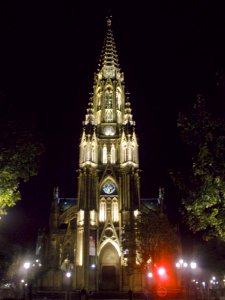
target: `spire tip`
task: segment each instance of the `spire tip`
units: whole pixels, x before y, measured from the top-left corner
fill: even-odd
[[[112,18],[111,9],[108,9],[108,12],[106,18],[108,28],[109,27],[111,27],[112,22]]]
[[[110,27],[111,27],[112,21],[112,16],[108,16],[107,19],[107,26]]]

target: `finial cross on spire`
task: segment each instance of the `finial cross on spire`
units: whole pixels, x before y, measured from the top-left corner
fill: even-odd
[[[111,27],[112,19],[111,21],[111,16],[109,17],[107,17],[107,26],[110,27]]]
[[[112,21],[112,16],[111,11],[109,8],[108,13],[106,18],[107,20],[107,26],[110,27],[111,27]]]

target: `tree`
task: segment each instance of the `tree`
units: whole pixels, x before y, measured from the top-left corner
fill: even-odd
[[[175,230],[171,225],[166,215],[148,209],[148,210],[142,212],[137,221],[138,235],[138,252],[140,256],[140,264],[145,268],[148,264],[149,261],[151,261],[153,265],[157,264],[161,261],[172,261],[172,257],[175,257],[179,252],[179,245],[180,245],[178,236],[175,231]]]
[[[170,265],[173,261],[173,258],[177,256],[180,252],[180,242],[177,234],[175,229],[171,225],[166,215],[158,211],[154,211],[146,208],[140,213],[136,220],[134,219],[130,224],[125,226],[124,230],[123,241],[123,248],[126,253],[127,251],[127,260],[129,269],[134,269],[137,262],[142,271],[146,271],[150,266],[151,268],[161,262],[168,262]]]
[[[7,213],[7,208],[14,206],[18,200],[22,198],[19,189],[21,181],[26,182],[31,177],[37,174],[39,164],[40,156],[45,149],[37,136],[33,118],[26,115],[19,114],[14,110],[12,105],[5,101],[2,96],[0,103],[0,216]]]
[[[191,164],[187,173],[177,172],[173,172],[172,176],[175,183],[181,191],[183,208],[182,210],[186,221],[190,228],[194,232],[201,232],[204,239],[208,240],[216,237],[225,240],[225,153],[224,149],[225,141],[225,127],[224,121],[220,120],[219,117],[212,114],[207,107],[205,99],[199,94],[197,100],[190,112],[184,114],[180,113],[177,124],[180,131],[181,137],[191,154]]]

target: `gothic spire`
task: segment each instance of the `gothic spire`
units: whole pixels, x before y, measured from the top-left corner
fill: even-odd
[[[112,26],[112,17],[110,16],[111,17],[107,17],[107,28],[106,35],[104,40],[103,47],[101,53],[100,60],[98,66],[98,70],[99,72],[102,68],[113,67],[119,69],[119,64],[117,52],[114,38],[111,26]]]

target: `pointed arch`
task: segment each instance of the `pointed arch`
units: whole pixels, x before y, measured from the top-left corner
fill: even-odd
[[[97,253],[98,257],[100,255],[103,248],[109,243],[115,248],[117,252],[119,257],[121,257],[122,253],[121,254],[121,250],[117,242],[109,238],[107,239],[106,239],[101,243],[99,248],[98,251],[98,255]]]
[[[106,144],[103,145],[102,154],[102,162],[103,164],[107,164],[107,148]]]
[[[113,121],[113,109],[107,109],[109,108],[105,109],[105,120],[106,122],[110,122]]]
[[[110,175],[106,176],[100,183],[100,189],[102,189],[103,185],[108,181],[110,181],[114,183],[117,191],[118,189],[118,184],[114,177],[113,177]]]
[[[114,222],[118,222],[119,220],[119,212],[118,199],[114,197],[112,201],[112,207],[111,211],[112,215],[112,221]]]
[[[97,110],[100,110],[101,108],[101,102],[102,92],[102,88],[100,87],[98,87],[96,91],[96,96]]]
[[[106,221],[106,211],[107,213],[106,208],[107,210],[106,204],[106,200],[105,198],[101,198],[99,206],[99,222],[102,222]]]
[[[116,163],[116,151],[115,146],[113,143],[111,146],[111,163],[114,164]]]
[[[108,109],[112,109],[113,103],[113,90],[111,85],[107,85],[105,89],[105,108]]]

